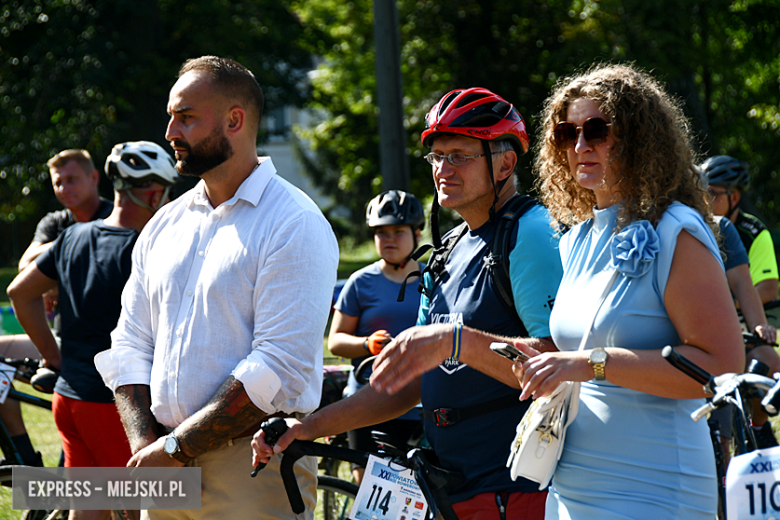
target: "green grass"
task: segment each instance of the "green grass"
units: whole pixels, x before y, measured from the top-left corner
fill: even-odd
[[[41,452],[45,466],[51,467],[56,466],[59,460],[61,448],[61,440],[55,426],[51,411],[24,403],[22,403],[23,418],[32,442],[36,450]],[[6,488],[0,488],[0,520],[16,520],[20,518],[21,512],[12,510],[11,492]],[[27,384],[16,382],[14,384],[17,390],[51,400],[51,395],[39,393]]]
[[[57,431],[50,411],[22,403],[24,420],[35,448],[43,454],[45,466],[56,466],[59,460],[61,445],[61,441]],[[373,262],[378,258],[372,241],[357,245],[347,239],[339,245],[342,253],[338,271],[338,279],[346,279],[355,271]],[[18,520],[21,515],[21,511],[12,511],[11,492],[4,488],[0,488],[0,520]],[[5,290],[18,272],[16,267],[0,268],[0,306],[10,306]],[[349,360],[333,356],[327,348],[327,336],[330,326],[330,320],[324,333],[323,350],[324,363],[329,365],[340,364],[348,364]],[[16,388],[21,391],[50,399],[50,396],[38,393],[28,385],[16,382]]]

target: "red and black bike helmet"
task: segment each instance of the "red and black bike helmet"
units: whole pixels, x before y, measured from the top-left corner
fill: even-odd
[[[485,156],[491,156],[490,141],[507,140],[511,142],[515,151],[519,155],[526,153],[530,142],[524,119],[512,104],[487,89],[475,88],[454,90],[445,95],[429,112],[425,118],[425,128],[422,134],[422,142],[424,146],[431,147],[433,138],[439,135],[458,135],[481,140]],[[494,200],[490,210],[490,221],[494,222],[500,193],[508,178],[496,183],[494,179],[492,160],[487,160],[489,178],[494,189]],[[439,247],[438,226],[438,197],[435,191],[431,215],[431,228],[435,247]]]
[[[430,148],[433,137],[440,134],[459,135],[487,141],[502,140],[511,140],[518,154],[527,152],[529,145],[529,139],[524,119],[512,104],[487,89],[480,88],[454,90],[445,95],[430,111],[425,118],[425,128],[422,134],[422,144]]]

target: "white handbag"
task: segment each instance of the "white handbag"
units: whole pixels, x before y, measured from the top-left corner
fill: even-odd
[[[567,429],[578,413],[580,382],[562,381],[550,396],[538,398],[530,406],[517,426],[516,435],[510,447],[510,455],[506,465],[510,470],[511,478],[515,480],[520,477],[539,483],[539,491],[544,490],[549,484],[561,456]],[[608,292],[611,288],[618,274],[616,269],[607,285],[594,311],[593,316],[580,343],[578,351],[583,349],[590,334],[595,317]]]

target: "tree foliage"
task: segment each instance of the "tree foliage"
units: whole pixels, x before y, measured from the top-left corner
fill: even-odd
[[[99,168],[112,146],[120,141],[145,139],[164,144],[167,94],[184,59],[210,54],[236,59],[254,72],[264,89],[267,109],[287,104],[300,105],[306,96],[305,73],[311,66],[311,55],[298,45],[303,28],[284,2],[268,0],[241,1],[215,0],[186,1],[182,0],[18,0],[0,2],[0,207],[0,220],[40,218],[42,212],[58,207],[51,192],[45,161],[64,148],[85,148],[91,152]]]
[[[702,155],[731,154],[752,163],[756,204],[772,222],[780,219],[780,205],[774,203],[779,147],[772,145],[780,137],[778,83],[780,76],[780,3],[776,0],[567,0],[398,0],[405,120],[412,165],[412,190],[419,195],[431,192],[430,167],[421,159],[424,152],[420,143],[425,113],[442,95],[451,89],[478,86],[489,88],[513,102],[528,121],[533,135],[536,115],[557,79],[601,61],[631,61],[655,74],[683,99],[700,140]],[[352,0],[348,4],[331,0],[301,0],[292,4],[306,27],[306,49],[323,58],[312,77],[312,96],[309,105],[320,118],[312,128],[298,130],[300,138],[315,152],[307,158],[313,180],[351,210],[355,224],[360,223],[365,201],[381,190],[381,174],[378,170],[378,116],[375,98],[374,63],[371,0]],[[521,160],[520,186],[531,187],[530,153]]]
[[[243,0],[157,0],[0,0],[0,220],[37,220],[43,212],[57,207],[49,188],[45,160],[65,147],[89,148],[99,165],[116,141],[146,139],[164,143],[166,95],[183,60],[208,53],[236,58],[255,72],[267,95],[267,108],[305,103],[315,115],[315,124],[297,132],[309,176],[339,204],[349,209],[356,229],[360,229],[365,201],[382,189],[379,162],[372,0]],[[536,115],[557,79],[598,61],[632,61],[655,74],[684,100],[701,142],[701,154],[731,154],[752,164],[754,202],[772,224],[780,219],[780,206],[776,202],[780,108],[780,0],[409,0],[398,0],[404,97],[403,104],[413,191],[419,195],[431,193],[430,167],[425,163],[420,139],[425,113],[447,90],[482,85],[513,101],[528,121],[533,136]],[[522,158],[520,184],[527,189],[532,185],[529,154]],[[304,75],[314,55],[318,61],[307,92]]]

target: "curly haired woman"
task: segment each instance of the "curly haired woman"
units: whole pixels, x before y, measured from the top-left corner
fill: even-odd
[[[581,381],[579,412],[567,432],[565,447],[549,491],[545,519],[713,519],[717,505],[714,456],[706,423],[691,421],[689,413],[702,404],[702,386],[667,363],[660,354],[667,344],[713,374],[740,371],[744,366],[744,349],[715,236],[711,230],[713,220],[694,163],[688,124],[679,106],[652,77],[630,65],[598,65],[583,74],[560,81],[544,108],[536,165],[541,196],[555,218],[574,227],[559,242],[565,272],[550,320],[552,336],[560,352],[539,353],[518,342],[518,346],[535,357],[514,368],[526,397],[548,395],[563,381]],[[584,350],[576,351],[594,312],[596,317]],[[596,304],[617,269],[617,276],[600,307]]]

